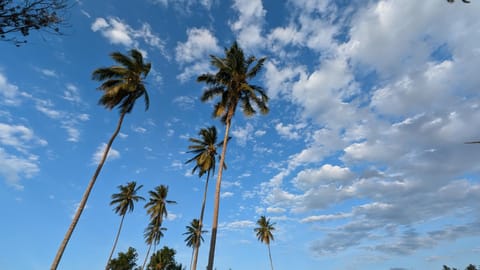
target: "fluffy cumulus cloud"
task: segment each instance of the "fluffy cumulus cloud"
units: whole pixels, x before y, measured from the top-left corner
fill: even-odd
[[[273,60],[266,64],[265,83],[272,96],[298,105],[301,118],[295,123],[276,123],[275,129],[282,139],[299,139],[297,124],[308,122],[310,126],[301,133],[305,140],[305,147],[289,155],[269,181],[262,183],[258,189],[266,208],[281,208],[299,215],[302,223],[313,226],[335,222],[341,224],[311,243],[311,250],[318,255],[336,253],[359,246],[366,250],[398,255],[410,254],[416,250],[432,248],[444,242],[464,237],[480,235],[478,230],[480,185],[473,180],[480,174],[477,147],[463,142],[477,139],[480,135],[474,123],[480,122],[480,110],[478,94],[479,77],[472,73],[480,63],[478,51],[474,41],[479,39],[478,7],[469,6],[447,9],[436,1],[371,1],[361,7],[345,9],[330,1],[290,1],[291,11],[289,23],[271,30],[267,37]],[[280,58],[290,59],[306,52],[319,58],[318,62],[310,66],[294,65]],[[455,225],[447,225],[453,216],[457,218]],[[289,47],[297,48],[293,55]],[[374,241],[381,236],[382,242]]]
[[[236,21],[230,23],[231,29],[236,33],[238,42],[247,50],[252,49],[256,47],[261,47],[263,43],[263,37],[262,35],[264,20],[266,13],[261,0],[235,0],[233,4],[233,8],[238,12],[238,17]]]
[[[151,27],[148,23],[143,23],[139,29],[135,29],[119,18],[113,17],[104,18],[100,17],[95,20],[91,26],[91,30],[95,32],[99,32],[113,44],[122,45],[129,48],[134,47],[139,47],[139,42],[140,40],[153,48],[160,50],[160,52],[166,56],[164,52],[164,42],[158,35],[154,33]]]
[[[210,62],[208,56],[212,54],[218,54],[221,52],[221,48],[219,47],[217,39],[210,30],[203,28],[192,28],[187,30],[187,41],[183,43],[178,43],[175,50],[176,52],[176,61],[181,65],[185,67],[182,73],[176,77],[183,82],[193,77],[211,71]]]

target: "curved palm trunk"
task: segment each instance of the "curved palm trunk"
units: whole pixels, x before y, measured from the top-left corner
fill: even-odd
[[[222,176],[227,146],[229,130],[231,125],[231,120],[233,116],[233,111],[234,110],[230,109],[226,120],[226,124],[225,133],[220,161],[216,185],[215,197],[214,208],[211,237],[209,255],[207,270],[213,270],[215,251],[216,239],[218,223],[219,210],[220,194]]]
[[[143,264],[141,270],[143,270],[145,268],[148,258],[151,248],[153,243],[151,245],[150,243],[148,250]]]
[[[199,228],[200,232],[199,233],[201,234],[203,226],[203,221],[204,213],[206,202],[208,186],[209,180],[210,172],[208,172],[205,186],[204,191],[203,201],[201,211],[199,222]],[[199,235],[197,243],[195,245],[193,253],[193,259],[192,257],[193,262],[191,265],[191,270],[196,270],[197,263],[199,250],[200,244],[200,235]]]
[[[116,247],[120,234],[123,225],[124,217],[125,219],[125,214],[123,214],[121,220],[117,234],[112,248],[111,252],[107,261],[107,263],[105,269],[108,270],[108,267],[110,263],[110,261],[114,253],[114,251]]]
[[[67,244],[74,230],[85,207],[89,196],[99,174],[105,162],[112,144],[119,132],[121,128],[122,123],[126,113],[121,113],[117,126],[113,134],[108,142],[103,154],[102,158],[99,163],[95,172],[90,181],[84,194],[76,211],[75,215],[69,228],[68,229],[51,266],[51,270],[56,270],[58,266]]]
[[[274,270],[273,263],[271,255],[270,246],[271,245],[267,244],[269,255],[270,262],[271,266],[271,270]]]

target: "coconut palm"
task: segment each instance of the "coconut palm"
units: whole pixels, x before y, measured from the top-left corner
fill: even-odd
[[[204,192],[199,221],[199,231],[200,233],[203,226],[203,220],[208,186],[210,175],[215,172],[215,168],[217,151],[217,147],[221,147],[221,143],[217,143],[217,131],[214,125],[207,128],[202,128],[199,132],[200,138],[191,138],[189,139],[193,144],[188,147],[190,149],[187,153],[193,153],[194,157],[185,162],[188,163],[195,161],[195,165],[191,173],[194,173],[198,170],[199,177],[201,177],[206,173],[207,175]],[[195,270],[196,268],[200,243],[198,241],[193,250],[191,269]]]
[[[114,210],[117,214],[121,216],[121,219],[118,231],[112,248],[111,252],[107,261],[106,269],[107,269],[116,247],[123,224],[124,219],[127,212],[132,212],[134,209],[134,203],[140,200],[146,200],[141,196],[137,195],[138,190],[142,188],[143,184],[137,187],[135,180],[126,184],[127,185],[119,185],[118,188],[121,191],[118,193],[116,193],[111,196],[112,200],[109,205],[115,206]]]
[[[168,186],[162,185],[155,187],[153,191],[149,191],[150,198],[145,207],[147,210],[147,212],[150,216],[150,223],[146,230],[145,235],[146,242],[149,246],[148,252],[143,265],[141,269],[143,270],[146,264],[148,257],[152,244],[155,246],[159,243],[160,237],[164,235],[161,232],[161,228],[164,218],[168,217],[168,212],[166,208],[166,204],[176,204],[176,202],[171,200],[167,200],[168,190]]]
[[[265,217],[266,216],[262,216],[258,219],[257,223],[258,227],[254,229],[254,230],[259,241],[266,244],[268,248],[269,257],[272,270],[274,269],[271,255],[270,246],[270,242],[274,240],[273,234],[272,233],[275,229],[273,225],[275,225],[275,223],[270,223],[270,219]]]
[[[255,115],[256,111],[252,104],[263,114],[267,114],[269,110],[267,106],[268,97],[262,87],[248,83],[260,72],[266,58],[257,59],[253,56],[245,58],[243,51],[235,41],[230,48],[225,50],[225,57],[223,58],[211,55],[211,63],[218,71],[214,74],[208,73],[200,75],[196,81],[206,83],[207,87],[200,98],[204,102],[211,100],[218,96],[220,99],[214,106],[213,117],[220,117],[225,126],[225,132],[220,160],[220,164],[217,178],[215,196],[211,238],[207,270],[213,270],[214,259],[218,222],[220,195],[222,175],[231,121],[235,113],[238,103],[240,102],[243,113],[247,116]]]
[[[196,269],[196,261],[198,254],[198,249],[200,245],[200,243],[204,241],[202,234],[207,232],[206,230],[202,230],[201,222],[197,219],[193,219],[190,224],[191,225],[186,226],[187,231],[183,234],[187,236],[185,240],[187,247],[191,247],[193,248],[192,253],[192,257],[190,267],[192,269]]]
[[[59,248],[52,264],[51,269],[56,270],[64,251],[84,209],[91,191],[102,168],[105,162],[112,145],[121,128],[125,115],[131,112],[137,99],[143,96],[145,100],[146,110],[149,106],[149,99],[144,80],[150,71],[151,63],[144,63],[142,54],[137,50],[134,49],[129,52],[129,56],[116,51],[110,55],[118,65],[95,70],[92,75],[92,79],[102,82],[99,88],[103,93],[99,101],[99,104],[110,110],[116,107],[120,109],[120,116],[115,130],[105,147],[102,157],[92,177],[80,202],[73,219]]]
[[[145,230],[144,235],[145,241],[146,243],[149,247],[143,264],[141,268],[139,269],[143,270],[145,267],[152,246],[156,247],[160,242],[161,237],[165,236],[164,235],[162,231],[166,231],[167,229],[160,226],[158,218],[156,219],[151,221]]]

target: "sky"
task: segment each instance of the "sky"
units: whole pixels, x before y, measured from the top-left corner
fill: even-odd
[[[211,117],[213,102],[202,103],[199,98],[205,86],[195,81],[201,73],[213,72],[208,55],[220,56],[236,39],[247,55],[267,58],[263,70],[252,83],[262,86],[269,96],[270,114],[245,118],[239,110],[232,123],[222,187],[215,265],[218,270],[269,269],[267,247],[256,239],[253,229],[258,218],[264,214],[276,224],[271,249],[275,269],[371,269],[375,270],[440,269],[443,264],[462,269],[470,263],[480,264],[480,145],[463,143],[480,139],[480,104],[478,68],[480,64],[480,4],[431,0],[351,0],[265,0],[141,0],[133,1],[117,0],[91,1],[74,2],[66,17],[68,24],[61,35],[39,32],[29,35],[28,43],[18,48],[7,42],[1,42],[0,79],[0,269],[48,269],[62,240],[106,142],[114,131],[119,115],[117,110],[109,111],[97,105],[101,92],[96,90],[99,84],[91,79],[92,70],[114,64],[109,54],[115,51],[126,53],[133,47],[143,52],[152,69],[146,81],[151,107],[147,112],[141,99],[126,118],[63,257],[59,269],[101,269],[106,263],[120,220],[108,202],[118,186],[134,180],[143,186],[139,194],[148,198],[148,191],[161,184],[169,187],[168,199],[177,201],[177,205],[169,205],[165,236],[159,243],[176,249],[178,261],[188,266],[192,250],[184,245],[185,226],[199,215],[205,179],[191,174],[192,164],[184,164],[192,155],[186,152],[191,137],[197,137],[200,128],[215,125],[223,139],[224,127],[219,120]],[[141,201],[126,218],[116,252],[135,247],[142,263],[147,249],[142,235],[148,219]],[[215,178],[210,182],[205,219],[206,230],[211,226]],[[206,234],[199,256],[199,269],[206,267],[210,234]]]

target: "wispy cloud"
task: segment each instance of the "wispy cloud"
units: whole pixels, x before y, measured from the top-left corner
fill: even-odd
[[[107,145],[106,143],[102,143],[97,149],[95,153],[93,154],[92,159],[92,164],[96,165],[97,164],[99,163],[104,153],[104,151]],[[105,161],[111,161],[120,158],[120,152],[112,147],[112,149],[111,147],[107,156],[107,160]]]

